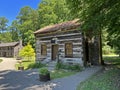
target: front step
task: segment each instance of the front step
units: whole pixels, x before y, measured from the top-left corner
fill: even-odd
[[[52,61],[48,63],[47,66],[49,70],[54,70],[57,62],[56,61]]]

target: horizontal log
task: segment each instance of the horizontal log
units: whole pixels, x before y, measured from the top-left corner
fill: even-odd
[[[81,34],[82,33],[72,33],[70,34],[65,34],[53,36],[46,36],[38,38],[36,39],[50,39],[55,37],[59,38],[62,37],[66,37],[79,36],[80,38]]]

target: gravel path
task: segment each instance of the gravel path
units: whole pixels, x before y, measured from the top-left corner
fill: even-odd
[[[0,58],[0,59],[4,60],[0,63],[0,71],[7,70],[15,70],[15,65],[17,61],[13,58]]]
[[[83,71],[76,74],[72,76],[59,79],[52,80],[48,82],[44,83],[46,82],[40,82],[38,78],[38,71],[37,69],[24,71],[7,70],[0,71],[0,90],[76,90],[77,85],[81,82],[85,80],[94,74],[102,69],[102,67],[97,66],[93,66],[95,67],[87,68]]]

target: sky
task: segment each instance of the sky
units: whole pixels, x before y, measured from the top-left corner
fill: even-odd
[[[13,20],[15,20],[16,17],[19,13],[21,8],[25,6],[29,6],[34,9],[36,9],[37,8],[39,3],[40,3],[40,0],[0,0],[0,17],[5,17],[9,20],[9,24],[8,22],[9,26],[11,24]]]

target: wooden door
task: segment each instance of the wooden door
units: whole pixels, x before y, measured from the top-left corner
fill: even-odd
[[[6,57],[6,52],[3,52],[3,57]]]
[[[52,58],[50,59],[55,60],[56,59],[58,52],[58,45],[56,44],[54,45],[52,45],[52,56],[51,54]]]

